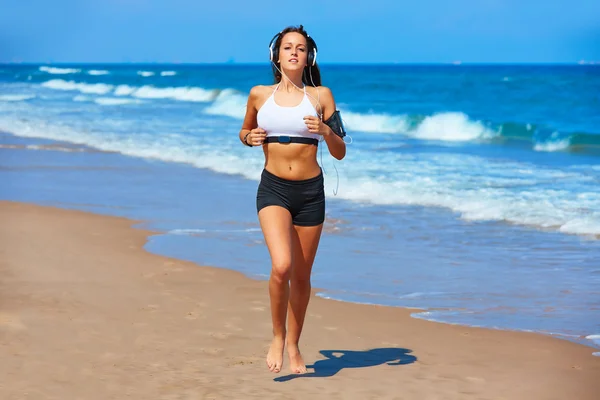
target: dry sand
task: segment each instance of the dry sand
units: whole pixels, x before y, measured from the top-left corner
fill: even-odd
[[[132,228],[134,221],[82,212],[0,201],[0,399],[58,399],[62,400],[155,399],[459,399],[600,400],[600,357],[592,356],[593,348],[537,334],[461,327],[413,319],[407,309],[351,304],[312,297],[301,346],[306,363],[315,365],[307,376],[288,375],[287,359],[281,374],[271,374],[263,361],[270,341],[270,322],[267,284],[225,269],[206,267],[148,253],[143,247],[150,232]]]

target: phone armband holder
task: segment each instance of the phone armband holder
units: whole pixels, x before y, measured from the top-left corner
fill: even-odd
[[[342,139],[346,136],[346,132],[341,118],[339,110],[336,110],[327,120],[323,121],[324,123],[330,127],[332,131]]]

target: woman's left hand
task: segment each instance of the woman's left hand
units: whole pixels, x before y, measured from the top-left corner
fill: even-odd
[[[309,132],[321,135],[326,135],[330,133],[330,127],[324,124],[320,118],[316,116],[309,115],[304,117],[304,122],[308,128]]]

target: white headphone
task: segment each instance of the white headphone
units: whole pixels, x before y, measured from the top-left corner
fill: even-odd
[[[307,34],[309,40],[306,41],[312,41],[312,47],[313,51],[308,53],[307,61],[307,65],[312,66],[316,66],[317,54],[317,48],[316,44],[312,38]],[[271,62],[275,63],[274,56],[275,50],[274,52],[273,46],[282,32],[279,32],[272,38],[269,44],[270,60]],[[312,60],[310,59],[312,55]]]

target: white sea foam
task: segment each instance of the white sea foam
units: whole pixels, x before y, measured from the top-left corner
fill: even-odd
[[[73,82],[75,81],[67,81],[60,79],[54,79],[43,83],[42,82],[41,86],[52,89],[56,90],[73,91],[80,91],[81,93],[92,94],[105,94],[111,91],[113,87],[112,85],[100,83],[92,84]]]
[[[374,114],[367,114],[344,111],[342,113],[344,123],[348,131],[382,133],[398,133],[407,136],[427,140],[452,141],[466,141],[491,138],[497,134],[487,128],[480,122],[470,120],[466,114],[454,112],[440,113],[429,116],[412,128],[407,115]]]
[[[32,99],[36,97],[36,95],[30,94],[7,94],[3,95],[0,95],[0,101],[11,102],[15,102],[28,100]]]
[[[592,334],[594,335],[590,335],[586,336],[586,339],[590,340],[592,342],[595,347],[600,348],[600,334]],[[600,358],[600,352],[595,352],[591,355],[595,356],[599,356]]]
[[[358,163],[352,172],[353,178],[340,183],[340,197],[364,203],[417,205],[447,208],[459,214],[462,219],[474,221],[501,221],[550,229],[572,234],[600,235],[600,194],[596,194],[593,183],[587,184],[589,177],[577,174],[566,174],[552,170],[535,169],[534,175],[522,176],[518,173],[521,165],[490,161],[476,157],[446,155],[421,161],[411,160],[389,160],[381,159],[377,162],[395,166],[399,172],[391,175],[382,173],[378,176],[365,176],[358,168],[370,172],[363,163]],[[536,189],[534,184],[561,179],[581,186],[581,190],[586,190],[585,195],[576,197],[567,191]],[[507,177],[498,177],[496,171],[502,171]]]
[[[593,177],[585,174],[583,170],[567,171],[518,162],[488,159],[464,154],[446,154],[380,153],[375,161],[370,152],[356,147],[349,153],[342,166],[338,165],[340,179],[337,197],[365,204],[400,205],[416,205],[447,208],[458,214],[462,219],[474,221],[500,221],[580,235],[600,235],[600,195]],[[0,118],[0,128],[21,135],[69,141],[134,156],[186,163],[224,173],[244,176],[249,179],[258,180],[263,166],[261,152],[230,147],[230,137],[215,136],[211,142],[190,135],[180,134],[159,135],[137,133],[133,136],[99,131],[92,133],[52,126],[42,122],[27,123],[14,119]],[[330,194],[336,183],[336,177],[331,175],[331,165],[326,163],[326,189]],[[568,182],[576,192],[550,188],[548,182]],[[222,92],[220,102],[232,101],[237,94]]]
[[[90,75],[98,76],[101,75],[106,75],[110,73],[109,71],[105,70],[90,70],[86,72]]]
[[[204,233],[207,231],[203,229],[174,229],[169,231],[168,230],[167,234],[178,235],[194,235],[200,233]]]
[[[51,151],[74,152],[80,152],[85,150],[71,147],[51,146],[29,145],[24,146],[20,145],[10,145],[0,144],[0,148],[7,149],[23,149],[32,150]]]
[[[135,92],[135,91],[139,89],[139,87],[135,87],[127,85],[118,85],[114,91],[114,95],[119,96],[128,96]]]
[[[547,141],[540,143],[536,143],[534,146],[534,151],[540,151],[549,152],[560,151],[568,149],[570,145],[570,139],[566,138],[560,139],[559,132],[554,132]]]
[[[347,131],[382,133],[404,133],[408,131],[409,125],[407,116],[402,115],[376,114],[370,113],[368,114],[358,113],[347,111],[341,111],[341,115]]]
[[[159,74],[162,76],[173,76],[177,74],[175,71],[163,71]]]
[[[26,149],[31,150],[46,151],[50,151],[73,152],[82,152],[86,150],[82,148],[69,147],[59,146],[48,146],[32,145],[28,145],[27,144]]]
[[[135,104],[139,103],[142,101],[136,99],[118,98],[105,97],[101,97],[96,99],[95,98],[94,102],[100,105],[116,105]]]
[[[212,229],[208,230],[204,229],[185,229],[174,229],[167,232],[167,234],[180,235],[189,235],[193,236],[202,233],[241,233],[256,232],[260,231],[260,228],[233,229]]]
[[[209,102],[214,100],[218,97],[219,93],[224,92],[225,97],[234,90],[229,89],[221,90],[211,90],[198,87],[167,87],[163,88],[146,85],[140,87],[136,86],[122,85],[115,86],[101,83],[91,84],[72,81],[67,81],[60,79],[55,79],[42,83],[41,86],[55,90],[70,91],[78,91],[82,93],[89,94],[105,95],[111,92],[116,96],[129,96],[144,99],[168,99],[180,101],[197,102]]]
[[[149,71],[138,71],[137,74],[144,77],[149,77],[155,75],[155,72]]]
[[[49,73],[50,74],[72,74],[81,72],[81,69],[69,68],[62,68],[52,67],[43,66],[39,67],[40,71]]]
[[[117,88],[114,95],[127,95],[139,98],[148,99],[170,99],[182,101],[199,102],[206,102],[211,101],[217,96],[218,91],[205,89],[197,87],[172,87],[160,88],[152,86],[144,86],[135,88],[123,85]]]
[[[245,114],[247,97],[240,94],[236,91],[232,89],[225,89],[219,93],[212,104],[203,111],[207,114],[214,115],[222,115],[237,118],[243,118]]]
[[[350,112],[342,112],[343,120],[348,132],[397,133],[406,136],[424,140],[430,140],[458,142],[492,138],[498,134],[484,126],[481,122],[470,120],[465,113],[452,112],[440,113],[428,116],[415,126],[411,126],[408,115],[366,114]]]
[[[468,141],[478,139],[487,139],[496,135],[496,133],[488,129],[480,122],[470,120],[465,113],[449,112],[447,113],[441,113],[426,117],[417,127],[416,129],[406,132],[407,135],[420,139],[450,141]]]

